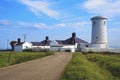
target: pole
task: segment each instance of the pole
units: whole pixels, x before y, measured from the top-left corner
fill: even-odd
[[[7,41],[7,49],[8,51],[9,40],[8,38]]]
[[[12,53],[13,52],[10,52],[8,58],[8,63],[10,64]]]
[[[24,38],[24,43],[26,40],[26,35],[28,34],[23,34]]]

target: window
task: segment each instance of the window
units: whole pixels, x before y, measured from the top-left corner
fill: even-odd
[[[105,25],[105,20],[104,22],[104,27]]]
[[[98,37],[95,38],[98,39]]]
[[[94,26],[96,22],[94,20],[93,24]]]
[[[26,46],[26,50],[28,47],[29,46]]]
[[[88,47],[88,45],[85,46]]]

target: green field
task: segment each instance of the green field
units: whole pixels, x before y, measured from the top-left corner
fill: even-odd
[[[0,52],[0,68],[3,67],[11,65],[16,64],[27,61],[31,60],[36,59],[47,56],[54,54],[53,52],[18,52],[20,53],[16,52]]]
[[[65,71],[63,73],[61,80],[120,80],[120,54],[107,54],[107,55],[99,53],[89,54],[76,53],[74,54],[73,55],[72,59],[66,67]]]

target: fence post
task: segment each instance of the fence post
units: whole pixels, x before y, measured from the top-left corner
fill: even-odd
[[[8,61],[9,65],[10,64],[12,53],[11,51],[9,54]]]

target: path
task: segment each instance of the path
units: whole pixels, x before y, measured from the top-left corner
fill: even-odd
[[[0,80],[60,80],[61,75],[64,70],[65,67],[70,60],[72,56],[72,53],[71,53],[59,52],[61,53],[57,53],[54,55],[39,59],[23,63],[11,66],[5,68],[1,68],[0,71]]]

